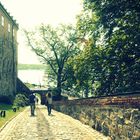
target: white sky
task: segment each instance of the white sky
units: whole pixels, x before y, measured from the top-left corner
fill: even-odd
[[[0,0],[1,2],[10,14],[10,15],[14,17],[19,25],[18,40],[19,45],[18,46],[18,63],[39,63],[36,56],[33,52],[31,52],[30,48],[25,45],[23,34],[21,33],[20,29],[24,28],[28,29],[29,28],[33,28],[36,26],[42,24],[40,23],[49,24],[56,26],[60,23],[76,23],[76,19],[75,18],[77,14],[79,14],[82,9],[82,0]]]

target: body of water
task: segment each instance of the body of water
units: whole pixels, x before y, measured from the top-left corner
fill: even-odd
[[[44,70],[32,70],[28,69],[30,70],[18,70],[18,78],[23,82],[34,84],[39,85],[45,85],[44,80]]]

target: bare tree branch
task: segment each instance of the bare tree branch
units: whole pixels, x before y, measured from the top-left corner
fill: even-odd
[[[28,44],[36,54],[44,59],[50,66],[56,75],[57,75],[57,73],[54,67],[51,63],[46,57],[42,55],[43,53],[42,51],[42,54],[40,53],[39,52],[32,44],[30,38],[29,37],[29,33],[26,31],[24,31],[26,35],[28,42]],[[44,52],[45,52],[45,51],[44,50]]]

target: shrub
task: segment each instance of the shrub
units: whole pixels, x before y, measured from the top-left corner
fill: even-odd
[[[14,101],[13,106],[16,107],[23,107],[29,104],[29,101],[27,97],[23,94],[17,94]]]

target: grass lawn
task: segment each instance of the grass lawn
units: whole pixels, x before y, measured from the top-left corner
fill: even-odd
[[[9,120],[13,117],[17,115],[22,111],[24,110],[24,108],[20,108],[20,109],[16,111],[18,112],[13,112],[12,105],[2,104],[0,104],[0,112],[2,110],[6,110],[6,117],[5,118],[1,117],[0,118],[0,128]]]

